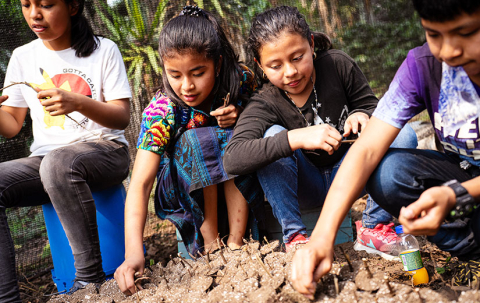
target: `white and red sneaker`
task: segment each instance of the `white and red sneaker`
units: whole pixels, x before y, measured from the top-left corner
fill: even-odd
[[[387,260],[399,260],[398,253],[396,249],[396,242],[397,236],[393,228],[394,224],[392,223],[386,225],[382,224],[378,224],[372,229],[363,227],[361,221],[355,222],[357,230],[357,239],[354,248],[357,252],[362,250],[368,253],[377,254]]]
[[[285,249],[287,253],[289,252],[298,245],[308,243],[309,239],[310,238],[306,238],[306,235],[305,235],[298,233],[293,236],[293,238],[287,243],[285,243]]]

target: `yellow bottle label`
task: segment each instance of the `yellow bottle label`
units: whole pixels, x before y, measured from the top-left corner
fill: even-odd
[[[414,271],[424,267],[423,264],[419,250],[414,250],[416,251],[407,251],[400,253],[400,255],[404,268],[405,271]]]

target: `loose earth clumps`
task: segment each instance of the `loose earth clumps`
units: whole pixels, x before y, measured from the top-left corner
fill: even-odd
[[[128,297],[121,293],[115,281],[111,280],[103,284],[99,290],[92,285],[71,295],[57,295],[48,302],[54,303],[61,302],[100,302],[104,303],[121,302],[195,302],[311,302],[294,290],[289,281],[292,253],[282,253],[278,241],[268,243],[260,247],[260,242],[250,241],[240,250],[233,251],[224,248],[214,253],[195,259],[184,259],[181,255],[171,259],[165,267],[160,263],[147,269],[145,275],[136,278],[143,283],[143,290],[138,291],[135,295]],[[345,243],[340,250],[336,249],[336,260],[329,274],[322,278],[318,285],[314,302],[391,302],[428,303],[453,302],[480,302],[480,290],[470,290],[459,293],[446,291],[437,287],[441,291],[436,291],[428,287],[416,288],[412,287],[399,262],[387,261],[377,258],[362,259],[360,254],[353,256],[357,252],[352,251],[342,254],[344,248],[351,251],[351,243]],[[347,263],[346,259],[352,259]]]

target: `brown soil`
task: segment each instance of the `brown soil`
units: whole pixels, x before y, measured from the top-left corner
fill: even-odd
[[[219,252],[194,261],[177,258],[172,259],[164,266],[159,263],[149,268],[146,273],[142,290],[130,297],[124,296],[119,290],[115,281],[111,280],[102,285],[99,291],[92,287],[77,292],[71,296],[61,295],[51,299],[49,303],[66,302],[239,302],[310,302],[294,290],[289,282],[290,264],[293,253],[280,252],[278,242],[273,242],[258,249],[258,243],[250,242],[242,251],[223,250],[223,255]],[[403,272],[401,263],[370,256],[363,252],[353,251],[353,243],[344,243],[335,247],[335,261],[331,272],[322,279],[318,286],[314,302],[430,302],[434,303],[455,301],[460,302],[478,302],[480,298],[480,291],[465,288],[461,289],[450,286],[451,272],[447,270],[443,275],[435,275],[433,257],[438,267],[444,267],[447,255],[427,242],[422,248],[422,256],[431,280],[427,285],[413,287],[410,276]],[[361,258],[367,258],[367,268],[373,274],[371,278]],[[352,271],[346,260],[347,254],[351,261]],[[455,261],[450,261],[449,267],[454,266]]]
[[[92,287],[77,292],[71,296],[61,295],[51,299],[49,303],[68,302],[240,302],[310,302],[306,298],[295,291],[288,280],[293,253],[280,253],[278,241],[258,249],[256,243],[251,242],[241,251],[223,251],[223,259],[220,252],[202,258],[195,261],[175,258],[164,266],[159,263],[147,270],[142,290],[130,297],[124,296],[119,290],[115,281],[111,280],[102,285],[99,291]],[[422,248],[422,256],[426,267],[430,275],[430,283],[419,287],[412,287],[410,276],[403,272],[401,263],[394,261],[386,261],[378,257],[367,256],[364,252],[356,252],[353,248],[353,243],[344,243],[335,247],[335,263],[329,274],[322,278],[318,286],[314,302],[430,302],[434,303],[455,301],[460,302],[478,302],[480,298],[480,291],[467,289],[458,289],[451,287],[449,281],[452,273],[448,270],[441,276],[434,273],[432,255],[437,266],[444,267],[446,254],[427,243]],[[372,275],[371,279],[362,261],[362,257],[368,257],[367,266]],[[352,271],[346,261],[346,254],[352,261]],[[453,266],[456,261],[450,261],[449,267]],[[383,276],[388,276],[387,282]],[[341,252],[340,246],[346,253]]]
[[[71,296],[61,295],[52,297],[49,302],[202,302],[310,302],[293,289],[289,281],[292,253],[287,254],[281,251],[278,242],[262,243],[261,248],[258,242],[251,242],[242,250],[235,251],[223,250],[223,258],[220,252],[195,260],[170,259],[169,255],[176,256],[175,232],[173,227],[167,227],[160,235],[154,236],[147,241],[147,248],[156,264],[146,269],[143,289],[133,296],[127,297],[120,292],[115,280],[105,282],[98,291],[93,287],[78,291]],[[353,250],[353,243],[345,243],[335,246],[334,252],[335,260],[331,271],[318,284],[314,302],[480,302],[480,291],[464,287],[455,287],[451,285],[453,271],[458,261],[428,242],[424,237],[419,237],[423,260],[430,277],[429,284],[414,287],[410,276],[403,271],[403,266],[398,261],[388,261],[376,256]],[[366,202],[361,198],[352,209],[353,221],[358,220]],[[366,258],[367,267],[372,274],[372,279],[364,266],[362,258]],[[346,256],[351,260],[351,270]],[[438,275],[436,268],[443,273]],[[387,282],[383,276],[388,276]]]

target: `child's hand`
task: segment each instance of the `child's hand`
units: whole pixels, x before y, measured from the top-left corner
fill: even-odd
[[[0,96],[0,104],[7,100],[8,98],[8,96],[6,95],[2,95],[4,96]]]
[[[145,258],[141,255],[142,256],[132,256],[127,258],[116,270],[114,274],[114,277],[121,291],[126,295],[131,295],[136,293],[137,289],[139,290],[143,289],[140,284],[135,285],[135,272],[143,273],[144,271]]]
[[[342,136],[335,128],[327,124],[322,124],[303,128],[291,130],[288,133],[288,139],[292,150],[302,149],[309,150],[321,149],[326,151],[330,156],[340,147]]]
[[[300,249],[296,251],[292,261],[292,266],[291,279],[295,289],[311,300],[313,300],[316,288],[317,282],[321,277],[330,271],[333,259],[333,247],[326,245],[317,244],[312,240]]]
[[[454,206],[456,202],[455,192],[450,187],[444,186],[437,186],[424,191],[419,198],[419,199],[408,206],[401,209],[399,217],[399,221],[403,226],[405,233],[416,235],[424,235],[431,236],[436,234],[441,225],[448,213]]]
[[[219,126],[223,128],[225,128],[233,126],[236,122],[242,110],[240,107],[237,107],[232,104],[231,104],[226,107],[221,107],[210,113],[210,115],[216,117]]]
[[[37,97],[40,101],[41,105],[44,106],[46,111],[48,111],[51,116],[55,116],[68,114],[74,111],[78,111],[79,107],[78,100],[75,93],[70,92],[60,89],[56,88],[54,89],[42,90],[36,89],[38,92]]]
[[[369,120],[369,116],[366,114],[361,112],[357,112],[348,117],[345,124],[344,128],[344,132],[343,136],[348,137],[351,133],[356,134],[360,131],[365,129]]]

